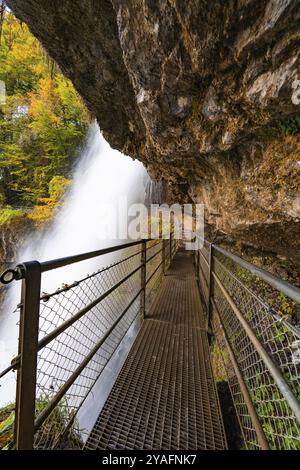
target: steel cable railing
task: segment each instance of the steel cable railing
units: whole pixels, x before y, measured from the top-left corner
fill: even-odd
[[[211,244],[205,241],[202,247],[196,252],[195,261],[197,276],[207,313],[207,324],[212,329],[221,353],[246,447],[250,449],[300,449],[300,332],[297,325],[291,323],[290,309],[299,309],[300,290],[217,246]],[[285,306],[290,318],[285,318],[282,314]],[[285,302],[282,309],[280,303]]]
[[[18,449],[51,449],[63,446],[69,448],[82,446],[82,434],[79,430],[77,415],[103,371],[136,319],[145,317],[149,307],[161,282],[164,272],[168,267],[177,249],[178,241],[171,238],[170,240],[143,240],[95,252],[42,263],[32,262],[23,264],[5,274],[6,278],[22,279],[22,295],[20,307],[20,324],[19,353],[13,360],[11,365],[1,372],[0,378],[5,378],[13,369],[17,369],[17,392],[14,436],[11,443]],[[121,253],[120,259],[90,275],[69,285],[64,285],[52,293],[40,293],[41,277],[43,272],[84,260],[109,254],[115,252]]]

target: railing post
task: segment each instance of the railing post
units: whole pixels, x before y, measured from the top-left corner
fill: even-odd
[[[162,261],[163,271],[163,275],[165,275],[166,269],[166,240],[164,239],[162,239]]]
[[[207,322],[207,326],[209,330],[211,326],[211,321],[212,303],[211,299],[212,295],[213,272],[213,255],[214,257],[213,249],[213,245],[214,244],[210,243],[209,248],[209,257],[208,261],[209,265],[208,282],[208,290],[207,309],[208,309],[207,314],[208,315]]]
[[[294,413],[300,423],[300,403],[284,377],[281,370],[277,364],[269,354],[262,343],[260,339],[250,325],[239,308],[237,306],[217,275],[214,272],[213,276],[217,283],[223,295],[242,326],[248,337],[267,369],[268,369],[280,391]]]
[[[200,285],[200,250],[198,247],[196,254],[196,280],[199,287]]]
[[[146,315],[146,273],[147,253],[147,241],[143,239],[142,243],[141,262],[141,302],[140,300],[141,308],[140,307],[141,314],[141,320],[144,320]]]
[[[212,301],[216,317],[219,324],[219,327],[223,337],[231,363],[235,373],[236,377],[247,407],[251,420],[255,430],[260,447],[264,450],[269,450],[269,445],[262,426],[260,422],[254,405],[250,394],[241,372],[234,353],[222,323],[220,317],[216,304]],[[219,344],[218,341],[217,339],[217,344]],[[242,429],[241,422],[240,424]]]
[[[39,320],[40,297],[41,277],[41,267],[39,262],[35,261],[22,264],[25,275],[22,281],[21,302],[20,320],[19,341],[20,367],[17,374],[16,409],[15,432],[15,441],[17,450],[28,450],[33,449],[34,443],[34,430],[35,408],[37,364],[38,344]]]

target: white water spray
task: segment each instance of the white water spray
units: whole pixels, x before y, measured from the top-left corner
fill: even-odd
[[[109,230],[116,230],[117,221],[115,217],[116,210],[109,213],[103,211],[104,205],[116,208],[121,197],[127,197],[128,206],[134,203],[144,203],[149,182],[149,178],[146,171],[141,163],[123,155],[110,147],[101,134],[96,123],[91,126],[85,149],[74,171],[74,181],[72,187],[66,196],[64,203],[47,231],[43,234],[27,241],[20,251],[17,262],[35,259],[43,261],[99,249],[109,246],[118,244],[118,240],[111,240],[105,237]],[[20,283],[14,283],[10,289],[0,316],[0,370],[7,366],[17,350],[18,325],[18,313],[12,313],[19,301],[20,295]],[[97,258],[45,273],[42,280],[42,292],[52,292],[63,283],[71,283],[98,269],[104,261]],[[14,399],[15,380],[11,378],[1,386],[0,395],[0,406]],[[105,257],[105,263],[111,262],[116,255],[111,254],[109,259]]]

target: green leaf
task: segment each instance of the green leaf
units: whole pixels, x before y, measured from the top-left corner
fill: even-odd
[[[13,425],[15,417],[15,413],[13,410],[8,417],[2,422],[0,424],[0,434],[2,434],[4,433]]]

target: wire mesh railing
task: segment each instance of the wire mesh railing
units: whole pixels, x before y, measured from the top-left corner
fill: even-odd
[[[8,367],[0,373],[0,383],[17,369],[17,389],[15,406],[10,405],[1,420],[5,420],[11,445],[19,449],[34,448],[38,449],[81,448],[84,435],[77,417],[105,368],[136,320],[145,317],[178,246],[178,241],[171,238],[136,242],[95,252],[43,263],[34,262],[26,263],[6,272],[2,280],[22,279],[22,293],[20,307],[19,353]],[[300,449],[300,333],[290,311],[299,307],[300,293],[298,289],[222,249],[205,241],[203,247],[195,253],[196,272],[207,314],[207,328],[213,330],[225,367],[232,396],[246,449]],[[85,260],[110,254],[118,253],[110,264],[100,263],[102,268],[80,280],[49,293],[41,292],[41,279],[44,272]],[[14,407],[16,416],[12,418]]]
[[[135,321],[145,318],[164,274],[176,251],[179,242],[172,238],[136,242],[95,252],[43,263],[34,262],[26,263],[6,273],[2,279],[7,282],[13,279],[22,279],[22,289],[20,311],[19,353],[8,367],[0,373],[0,384],[13,370],[17,370],[17,387],[14,426],[14,432],[10,429],[10,446],[14,446],[18,449],[34,449],[78,448],[82,446],[83,432],[79,427],[77,416],[102,373]],[[69,285],[64,285],[52,293],[40,293],[42,274],[47,271],[88,259],[110,254],[116,252],[120,255],[112,263]]]
[[[223,359],[233,400],[239,421],[246,448],[251,449],[275,449],[300,450],[300,332],[297,325],[291,323],[290,308],[287,316],[283,315],[285,309],[279,307],[280,300],[286,305],[293,305],[296,309],[300,300],[300,290],[228,252],[206,241],[195,256],[196,272],[207,314],[207,324],[212,329]]]

